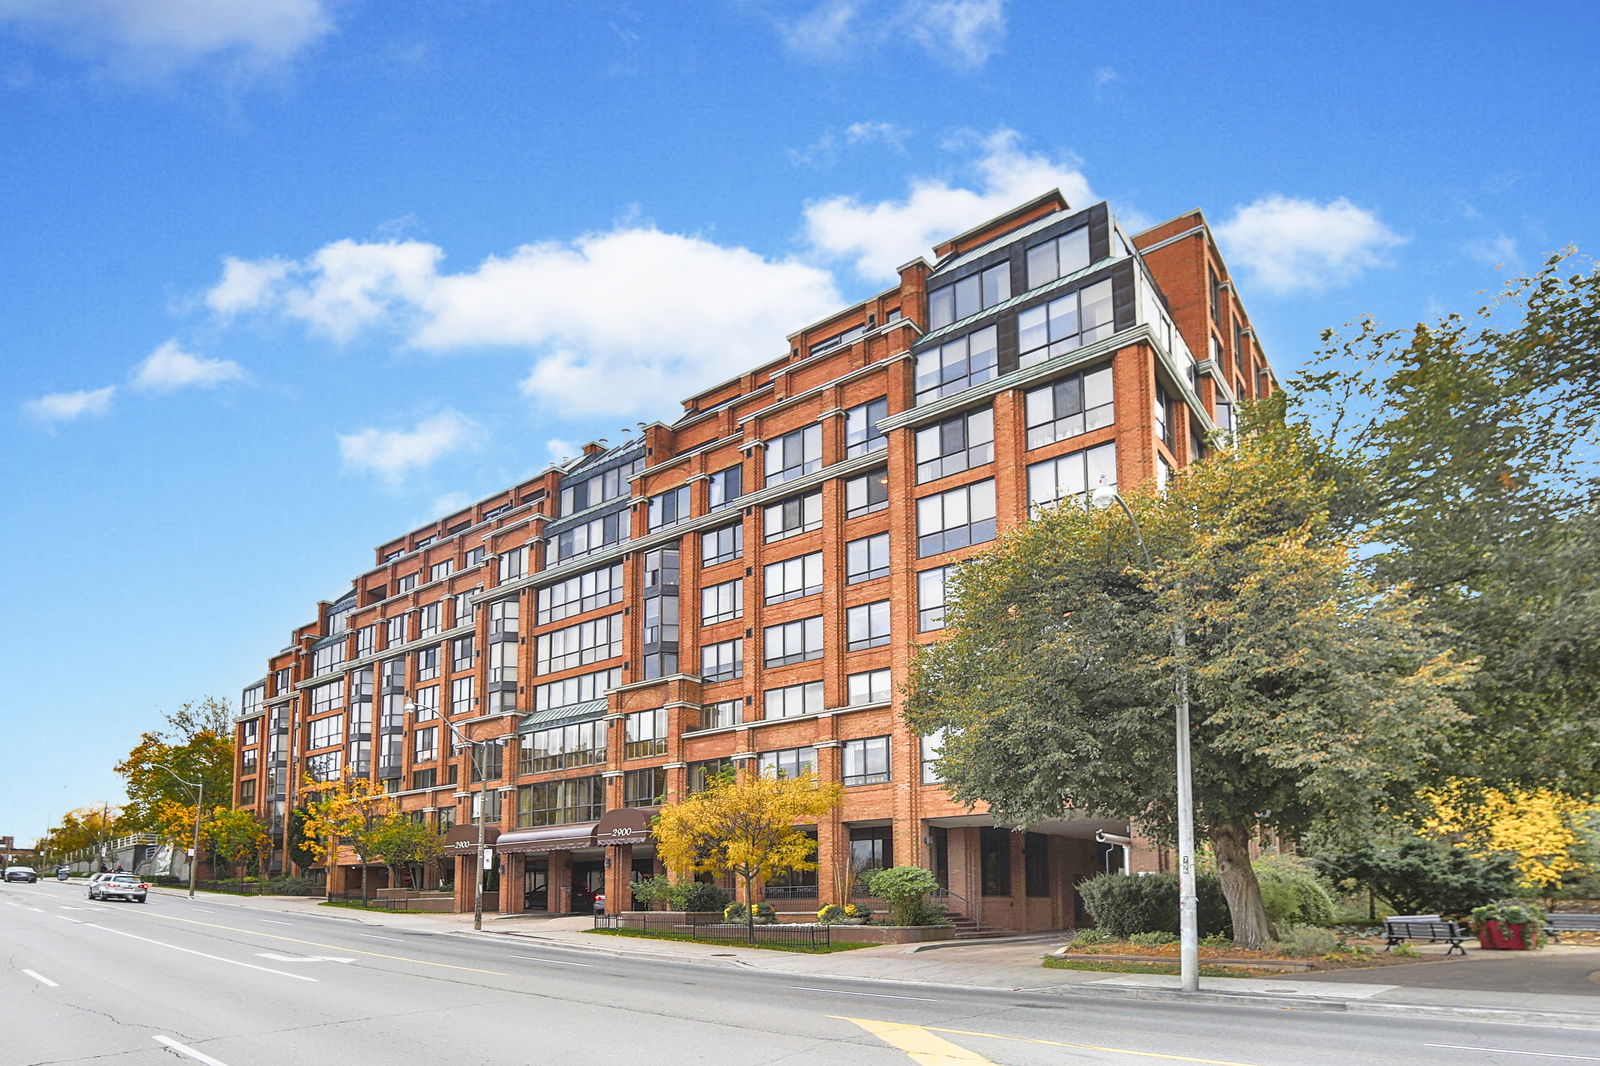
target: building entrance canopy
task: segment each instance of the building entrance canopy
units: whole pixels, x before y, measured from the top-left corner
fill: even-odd
[[[444,841],[446,854],[476,852],[478,844],[479,826],[475,823],[454,825],[446,834]],[[501,834],[498,827],[486,825],[483,828],[483,839],[486,846],[494,846]]]
[[[517,830],[500,834],[496,850],[502,853],[518,852],[530,853],[649,843],[651,838],[650,821],[653,811],[633,808],[618,808],[605,813],[600,821]]]

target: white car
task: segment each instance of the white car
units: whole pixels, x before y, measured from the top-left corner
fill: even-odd
[[[108,874],[88,886],[88,898],[92,900],[117,898],[128,899],[142,903],[147,902],[147,895],[150,886],[140,878],[129,874]]]
[[[38,878],[37,872],[31,867],[23,865],[15,865],[5,868],[4,880],[9,883],[14,881],[32,883],[36,882]]]

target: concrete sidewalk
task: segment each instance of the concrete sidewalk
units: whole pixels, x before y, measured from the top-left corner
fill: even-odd
[[[1427,960],[1415,964],[1270,978],[1201,978],[1201,993],[1181,993],[1177,977],[1044,968],[1041,959],[1064,943],[1064,934],[1038,934],[1002,939],[877,946],[819,955],[633,937],[594,935],[591,919],[484,915],[482,936],[536,941],[556,948],[625,957],[652,957],[706,965],[737,967],[809,978],[837,978],[965,988],[983,988],[1067,995],[1269,1005],[1280,1008],[1394,1013],[1441,1012],[1471,1018],[1600,1028],[1600,947],[1557,945],[1528,953],[1484,952],[1470,946],[1467,958],[1445,959],[1442,946],[1418,945]],[[269,909],[402,929],[474,935],[471,914],[410,914],[318,906],[321,900],[292,897],[235,897],[207,893],[204,900],[219,905]]]

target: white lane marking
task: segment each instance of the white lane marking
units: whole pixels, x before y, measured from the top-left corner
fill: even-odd
[[[328,961],[349,964],[356,960],[350,957],[326,956],[289,956],[271,953],[257,952],[257,956],[283,962],[317,962]]]
[[[1600,1062],[1600,1056],[1575,1055],[1479,1047],[1475,1046],[1429,1043],[1422,1046],[1433,1048],[1474,1051],[1493,1054],[1515,1055],[1541,1057],[1566,1060],[1574,1060],[1596,1062]]]
[[[924,1002],[940,1002],[940,1000],[931,998],[902,996],[874,993],[858,992],[803,986],[787,986],[793,989],[819,992],[829,994],[901,1000],[908,1000]]]
[[[34,907],[28,907],[29,910],[39,913],[45,913],[42,908]]]
[[[301,975],[229,959],[168,943],[140,936],[122,930],[87,922],[90,927],[181,952],[199,956],[228,964],[315,983],[317,979]]]
[[[357,934],[360,936],[373,939],[377,939],[396,942],[404,942],[401,938],[397,938],[371,934]]]
[[[260,919],[260,921],[267,924],[290,925],[293,923],[268,919]]]
[[[586,968],[592,968],[592,964],[586,964],[547,959],[538,957],[516,956],[508,956],[512,958],[551,964],[556,965],[568,966]]]
[[[60,920],[64,920],[72,923],[81,924],[86,924],[83,920],[63,915],[54,915]]]
[[[30,969],[22,969],[22,972],[28,975],[43,984],[49,987],[59,987],[58,983],[53,981]]]
[[[216,1059],[202,1053],[166,1036],[153,1034],[152,1038],[158,1042],[180,1053],[188,1056],[208,1066],[227,1066]]]

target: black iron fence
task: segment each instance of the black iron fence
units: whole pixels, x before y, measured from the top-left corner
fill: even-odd
[[[596,915],[593,928],[603,930],[630,930],[651,933],[670,933],[696,940],[739,941],[755,944],[768,944],[815,949],[831,946],[831,928],[825,925],[773,923],[752,925],[744,922],[706,921],[690,916],[686,918],[666,914],[631,913],[619,915]]]
[[[359,904],[368,909],[401,910],[408,909],[409,898],[390,898],[364,897],[358,893],[332,893],[327,897],[330,902],[351,903]]]

